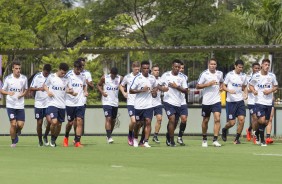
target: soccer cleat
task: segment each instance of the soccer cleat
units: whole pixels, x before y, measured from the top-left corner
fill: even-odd
[[[265,147],[267,146],[266,142],[262,142],[260,145],[260,146]]]
[[[212,143],[214,147],[221,147],[221,144],[217,141],[213,141],[213,143]]]
[[[207,140],[203,140],[202,143],[202,147],[208,147],[208,145]]]
[[[251,139],[251,132],[247,130],[249,129],[247,127],[246,131],[246,135],[247,141],[250,141]]]
[[[43,136],[43,142],[45,146],[49,146],[49,143],[48,138]]]
[[[11,144],[10,146],[11,148],[15,148],[16,146],[16,144]]]
[[[39,141],[39,147],[43,147],[44,145],[42,141]]]
[[[63,141],[63,145],[64,147],[68,147],[68,138],[66,137],[64,137]]]
[[[170,144],[170,147],[176,147],[176,145],[174,141],[173,140]]]
[[[256,135],[253,135],[252,139],[254,144],[256,144],[257,140],[257,139]]]
[[[52,147],[56,147],[56,145],[55,141],[50,140],[52,141],[50,141],[50,146]]]
[[[149,142],[145,142],[144,145],[144,147],[148,147],[146,148],[152,147],[147,143]]]
[[[240,140],[234,140],[234,142],[232,143],[237,144],[241,144]]]
[[[80,142],[76,142],[75,145],[75,147],[83,147],[83,146]]]
[[[169,134],[167,132],[166,135],[166,145],[169,146],[171,145],[170,140]]]
[[[270,138],[266,138],[266,144],[272,144],[274,141],[269,137]]]
[[[133,137],[128,136],[128,144],[129,146],[133,146]]]
[[[254,144],[259,145],[261,144],[260,140],[256,140],[256,143]]]
[[[226,142],[227,140],[227,129],[224,129],[223,127],[221,136],[223,141]]]
[[[154,142],[158,144],[160,144],[160,141],[159,141],[157,136],[154,136],[153,139]]]
[[[138,139],[135,139],[134,137],[133,141],[133,145],[134,147],[138,147]]]
[[[111,136],[109,139],[107,136],[107,142],[108,144],[112,144],[114,141]]]
[[[185,146],[185,142],[184,144],[182,137],[178,137],[177,139],[177,143],[181,145],[179,146]]]
[[[15,143],[16,145],[19,141],[19,139],[18,135],[16,135],[15,140],[14,144]]]

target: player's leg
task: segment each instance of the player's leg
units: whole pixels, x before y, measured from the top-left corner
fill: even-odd
[[[156,118],[155,130],[153,138],[153,141],[157,143],[158,145],[160,142],[158,138],[158,135],[161,127],[162,117],[162,105],[158,106],[153,108],[154,114]]]
[[[44,145],[47,146],[49,145],[48,136],[50,132],[50,128],[52,120],[51,119],[50,115],[48,115],[47,110],[46,108],[46,114],[45,118],[46,118],[44,123],[45,125],[45,132],[43,138]]]
[[[182,138],[183,135],[186,128],[186,126],[188,115],[188,109],[187,105],[182,105],[180,108],[180,117],[181,123],[180,121],[179,131],[178,135],[177,142],[178,143],[182,146],[185,146],[185,144]]]
[[[130,118],[129,128],[128,139],[128,145],[132,146],[133,145],[133,141],[134,135],[133,136],[134,128],[136,123],[135,114],[135,110],[133,105],[128,105],[127,107],[129,116]]]
[[[266,129],[266,144],[271,144],[273,143],[273,139],[271,139],[270,134],[271,136],[272,126],[272,122],[274,114],[274,107],[272,107],[270,116]]]

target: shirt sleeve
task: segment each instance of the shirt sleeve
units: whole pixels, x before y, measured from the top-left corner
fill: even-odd
[[[85,74],[86,78],[86,79],[89,83],[90,82],[92,81],[92,77],[90,72],[86,72],[86,76]]]
[[[186,79],[188,78],[184,77],[183,78],[181,86],[186,89],[187,87],[188,89],[187,80]]]
[[[202,73],[199,78],[197,82],[199,84],[204,84],[206,80],[205,81],[205,76],[204,75],[206,74]]]
[[[125,86],[127,83],[127,74],[123,79],[121,83],[122,86]]]
[[[228,85],[227,84],[229,83],[230,79],[228,78],[230,78],[230,74],[228,73],[225,78],[224,80],[224,84]]]
[[[33,79],[31,84],[30,87],[34,87],[32,88],[37,87],[37,74]]]
[[[24,89],[28,89],[28,81],[26,76],[25,78]]]
[[[8,85],[8,81],[10,81],[6,78],[4,81],[4,84],[2,85],[2,89],[6,91],[7,91]]]
[[[130,89],[138,89],[139,82],[138,77],[135,77],[130,87]]]

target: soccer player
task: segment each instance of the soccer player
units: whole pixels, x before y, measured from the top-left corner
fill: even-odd
[[[183,93],[181,94],[182,98],[182,101],[180,109],[180,118],[181,122],[179,127],[179,131],[177,141],[178,144],[180,144],[180,146],[185,146],[185,144],[182,138],[183,135],[186,128],[187,119],[188,115],[188,108],[185,96],[188,93]],[[181,64],[179,72],[182,74],[185,79],[186,83],[188,83],[188,75],[187,77],[184,73],[184,64],[181,60]],[[178,123],[177,121],[176,123]]]
[[[255,97],[251,90],[249,88],[249,84],[248,87],[248,107],[250,114],[251,118],[251,122],[249,128],[245,131],[247,132],[246,137],[248,142],[249,141],[251,140],[252,130],[255,132],[253,136],[254,136],[253,139],[254,143],[256,143],[256,136],[257,136],[259,132],[255,130],[258,128],[257,119],[255,108]],[[249,83],[253,75],[259,71],[260,69],[260,64],[256,62],[252,64],[252,73],[249,74],[251,75],[247,75],[247,79],[248,83]]]
[[[51,71],[51,65],[49,64],[45,64],[42,71],[35,75],[30,86],[30,90],[35,92],[35,105],[34,103],[35,111],[35,118],[37,121],[37,131],[39,142],[39,146],[44,146],[42,145],[48,146],[49,144],[48,139],[47,137],[50,131],[51,119],[49,115],[47,115],[47,109],[49,101],[48,100],[49,98],[47,92],[44,90],[43,85],[45,82]],[[46,118],[47,122],[45,133],[42,141],[42,126],[44,117]]]
[[[236,137],[234,141],[234,144],[241,144],[240,140],[239,139],[241,135],[244,125],[246,113],[244,101],[247,97],[246,84],[247,86],[247,78],[246,74],[241,71],[243,71],[244,63],[242,60],[237,60],[235,63],[234,67],[235,69],[229,72],[226,76],[223,85],[223,90],[227,92],[227,97],[226,101],[227,101],[226,107],[227,115],[227,119],[228,121],[225,126],[222,130],[222,140],[225,142],[227,139],[227,130],[235,125],[236,121],[235,121],[237,117],[238,121],[238,124]]]
[[[85,111],[85,103],[84,98],[88,96],[87,87],[85,76],[82,72],[82,62],[78,60],[74,61],[74,66],[73,70],[69,71],[65,76],[68,80],[68,88],[73,90],[73,93],[69,94],[66,95],[66,109],[68,122],[66,125],[65,138],[64,136],[63,145],[64,147],[68,147],[68,143],[69,133],[75,121],[76,126],[75,127],[75,131],[74,146],[77,147],[83,147],[80,141],[82,135],[83,129],[83,122]]]
[[[118,69],[114,67],[110,70],[110,74],[102,76],[102,77],[99,82],[98,81],[97,87],[99,91],[102,95],[102,102],[105,118],[105,126],[107,137],[107,143],[111,144],[115,141],[112,138],[112,134],[116,121],[116,119],[118,111],[118,106],[119,100],[118,98],[119,86],[123,78],[122,76],[118,75]]]
[[[187,82],[186,79],[183,74],[179,72],[181,67],[181,61],[177,59],[175,59],[172,63],[172,70],[166,72],[162,75],[161,79],[163,83],[162,89],[164,92],[164,99],[163,97],[164,107],[169,121],[167,127],[168,132],[166,134],[166,142],[167,146],[172,146],[172,147],[176,146],[174,139],[174,131],[180,116],[181,105],[182,103],[183,98],[182,94],[184,94],[188,92]]]
[[[214,119],[214,129],[213,127],[214,133],[213,141],[212,145],[216,147],[221,147],[221,145],[218,141],[218,137],[220,129],[221,102],[220,93],[222,89],[223,77],[223,73],[220,71],[216,70],[217,66],[217,61],[213,58],[209,60],[208,65],[208,69],[202,72],[198,80],[196,88],[199,89],[203,89],[202,94],[203,92],[202,111],[203,120],[202,123],[202,137],[203,135],[202,147],[208,147],[207,139],[207,135],[208,123],[209,122],[211,113],[213,113]]]
[[[153,138],[153,141],[158,144],[160,143],[159,139],[158,138],[158,134],[161,127],[162,117],[162,111],[163,107],[161,97],[161,92],[159,89],[157,92],[157,97],[152,99],[153,109],[154,115],[156,118],[155,130]],[[159,76],[159,67],[158,65],[154,65],[151,70],[151,74],[155,77],[157,83],[160,87],[162,85],[161,78]]]
[[[56,140],[61,130],[61,124],[64,122],[65,118],[65,110],[66,106],[65,103],[65,99],[66,93],[73,93],[73,90],[68,88],[68,82],[66,77],[65,79],[65,75],[69,69],[69,66],[65,63],[60,63],[59,68],[59,69],[56,73],[52,74],[49,75],[44,85],[44,89],[47,93],[49,97],[49,101],[47,111],[50,116],[51,120],[51,124],[50,128],[51,132],[51,137],[50,146],[52,147],[56,147]]]
[[[158,84],[157,86],[156,80],[154,76],[149,74],[150,66],[150,65],[149,61],[142,61],[141,66],[141,73],[136,76],[133,81],[129,91],[131,95],[132,94],[136,94],[134,105],[136,122],[136,125],[143,124],[140,122],[145,122],[144,131],[145,135],[143,143],[144,147],[151,147],[148,142],[151,131],[151,123],[153,115],[153,110],[152,101],[154,96],[154,99],[157,95],[157,90]],[[134,133],[134,141],[133,145],[134,147],[138,147],[138,126],[135,126]]]
[[[278,82],[277,82],[275,74],[269,72],[270,64],[270,60],[268,59],[263,59],[262,61],[261,68],[260,72],[254,74],[250,82],[250,86],[249,87],[250,89],[256,97],[255,98],[255,102],[256,114],[258,118],[258,122],[259,126],[258,130],[261,141],[261,146],[267,146],[264,136],[265,131],[265,127],[266,127],[269,121],[271,113],[273,100],[273,92],[277,90],[278,88]]]
[[[126,75],[123,79],[119,87],[119,88],[123,95],[127,100],[127,106],[128,112],[130,119],[129,127],[128,140],[128,144],[131,146],[133,146],[133,138],[134,140],[133,133],[134,127],[136,123],[135,116],[134,103],[136,94],[130,94],[129,91],[131,85],[136,75],[139,74],[140,68],[140,63],[137,61],[136,61],[132,63],[132,72]]]
[[[12,74],[8,75],[4,80],[4,83],[1,92],[3,95],[7,95],[6,98],[6,106],[7,112],[10,122],[10,134],[12,142],[11,147],[15,148],[19,140],[18,135],[20,135],[21,131],[24,126],[25,120],[24,100],[24,96],[26,95],[28,87],[28,82],[26,76],[24,76],[21,72],[21,63],[17,61],[13,61],[12,64]]]

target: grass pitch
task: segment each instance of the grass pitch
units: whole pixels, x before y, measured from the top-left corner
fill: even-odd
[[[114,136],[114,144],[106,144],[105,136],[86,136],[82,138],[82,143],[86,146],[83,148],[76,148],[71,145],[67,148],[61,147],[62,137],[59,137],[57,141],[58,147],[54,148],[48,147],[38,147],[37,137],[21,136],[20,141],[15,149],[10,148],[10,137],[0,137],[0,180],[2,184],[26,183],[31,184],[44,184],[51,183],[70,184],[74,183],[85,184],[101,183],[110,184],[142,184],[176,184],[180,183],[197,184],[218,184],[222,183],[227,184],[250,183],[254,184],[267,183],[281,183],[282,146],[281,142],[277,141],[272,145],[266,147],[262,147],[254,145],[250,142],[246,142],[242,139],[242,145],[233,145],[231,137],[226,143],[220,142],[224,145],[219,148],[214,148],[209,140],[209,148],[201,148],[201,141],[199,137],[184,137],[184,141],[187,145],[183,147],[178,146],[173,148],[165,146],[165,137],[160,137],[161,144],[149,143],[153,148],[148,148],[140,147],[136,148],[127,146],[127,137]]]

